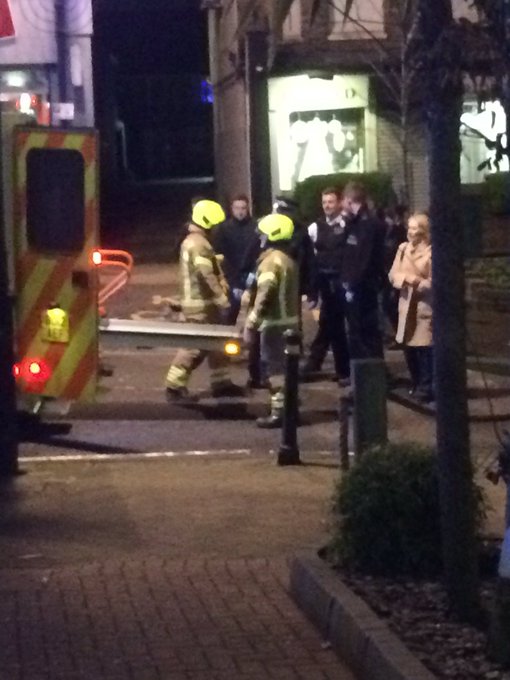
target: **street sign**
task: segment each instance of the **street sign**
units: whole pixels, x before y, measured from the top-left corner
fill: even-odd
[[[60,120],[73,120],[75,113],[74,103],[70,102],[57,102],[52,105],[53,115],[55,119]]]

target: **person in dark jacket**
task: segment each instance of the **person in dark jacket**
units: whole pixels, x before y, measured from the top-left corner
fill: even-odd
[[[317,333],[310,347],[310,353],[301,373],[303,379],[312,379],[314,374],[320,370],[329,347],[332,349],[335,367],[335,379],[342,384],[347,384],[349,380],[349,354],[345,326],[345,306],[341,275],[342,257],[346,236],[346,219],[342,211],[342,198],[340,193],[335,187],[327,187],[322,192],[322,200],[323,216],[308,227],[308,233],[315,252],[316,285],[320,296],[321,306]],[[312,303],[317,300],[311,297]]]
[[[395,259],[399,246],[403,243],[407,242],[407,226],[408,210],[406,206],[399,204],[392,209],[387,211],[381,217],[385,228],[384,245],[384,268],[386,275],[388,275]],[[389,323],[390,330],[389,335],[389,349],[394,349],[398,347],[394,340],[397,331],[398,323],[398,308],[399,292],[391,284],[387,277],[382,288],[381,302],[383,318]]]
[[[343,207],[348,216],[345,234],[345,243],[342,254],[341,275],[342,286],[345,292],[345,306],[350,359],[375,358],[383,358],[383,345],[379,319],[378,294],[382,287],[384,279],[384,227],[376,217],[371,214],[368,208],[365,189],[360,183],[349,182],[343,190]]]
[[[243,292],[250,288],[255,277],[256,264],[260,253],[260,239],[256,221],[250,214],[248,197],[242,193],[232,199],[230,209],[231,217],[217,227],[214,241],[216,252],[223,255],[222,267],[230,289],[229,296],[230,310],[225,323],[235,324],[239,314]],[[250,389],[266,389],[268,382],[265,376],[260,354],[260,335],[255,331],[252,340],[248,348],[248,378],[246,386]]]
[[[238,194],[232,200],[230,206],[230,217],[218,226],[213,234],[213,243],[216,254],[223,255],[222,268],[229,287],[229,297],[230,307],[229,314],[225,321],[231,325],[235,324],[240,310],[241,297],[236,291],[244,288],[243,269],[247,267],[254,270],[258,252],[257,224],[250,214],[249,201],[246,195]],[[255,242],[257,246],[257,253],[250,256],[254,248]]]

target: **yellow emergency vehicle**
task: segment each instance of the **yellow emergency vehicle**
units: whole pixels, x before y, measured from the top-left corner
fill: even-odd
[[[99,272],[101,257],[99,245],[98,172],[98,140],[96,131],[91,129],[59,128],[19,125],[19,114],[2,114],[4,187],[4,215],[6,230],[10,293],[14,302],[15,350],[16,362],[13,369],[22,406],[36,412],[48,400],[68,404],[74,401],[89,401],[95,399],[99,370],[98,339],[101,330],[109,343],[116,346],[140,342],[152,338],[156,344],[220,349],[232,354],[233,344],[238,348],[236,331],[226,326],[190,328],[190,324],[110,319],[100,320],[98,310]]]

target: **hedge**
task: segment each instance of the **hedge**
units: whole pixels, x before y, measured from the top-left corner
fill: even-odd
[[[482,196],[484,208],[488,213],[498,215],[506,215],[510,214],[510,172],[498,172],[487,176],[485,181],[482,186]]]
[[[376,172],[360,174],[341,173],[312,176],[297,184],[294,193],[294,198],[298,202],[300,215],[305,222],[311,222],[321,214],[321,190],[332,185],[340,190],[350,181],[356,181],[362,183],[365,187],[369,196],[374,202],[376,206],[386,206],[396,201],[395,194],[393,189],[391,176],[387,174]]]

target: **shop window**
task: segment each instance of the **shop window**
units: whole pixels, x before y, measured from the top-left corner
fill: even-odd
[[[84,159],[78,151],[65,149],[38,149],[30,149],[27,155],[27,236],[30,247],[38,252],[56,254],[71,254],[78,253],[83,249],[85,237],[84,230]]]
[[[475,22],[479,21],[479,14],[478,10],[473,3],[469,3],[464,0],[453,0],[452,5],[452,11],[454,20],[465,19]]]
[[[291,144],[293,152],[292,186],[310,176],[343,172],[364,173],[364,109],[360,108],[348,109],[292,112],[289,117]]]
[[[346,19],[346,11],[347,0],[336,0],[330,4],[330,16],[331,26],[330,39],[337,40],[369,40],[373,38],[381,39],[386,37],[386,33],[384,17],[383,0],[362,0],[352,3],[348,19]]]
[[[498,171],[508,171],[509,167],[508,157],[504,156],[500,161],[496,163],[496,144],[506,145],[506,119],[503,107],[499,101],[489,101],[480,103],[474,99],[464,101],[461,118],[460,133],[462,147],[461,158],[461,182],[470,184],[483,182],[486,175]]]
[[[301,0],[294,0],[290,8],[282,28],[283,41],[292,41],[301,39],[301,25],[302,21],[301,6]]]

